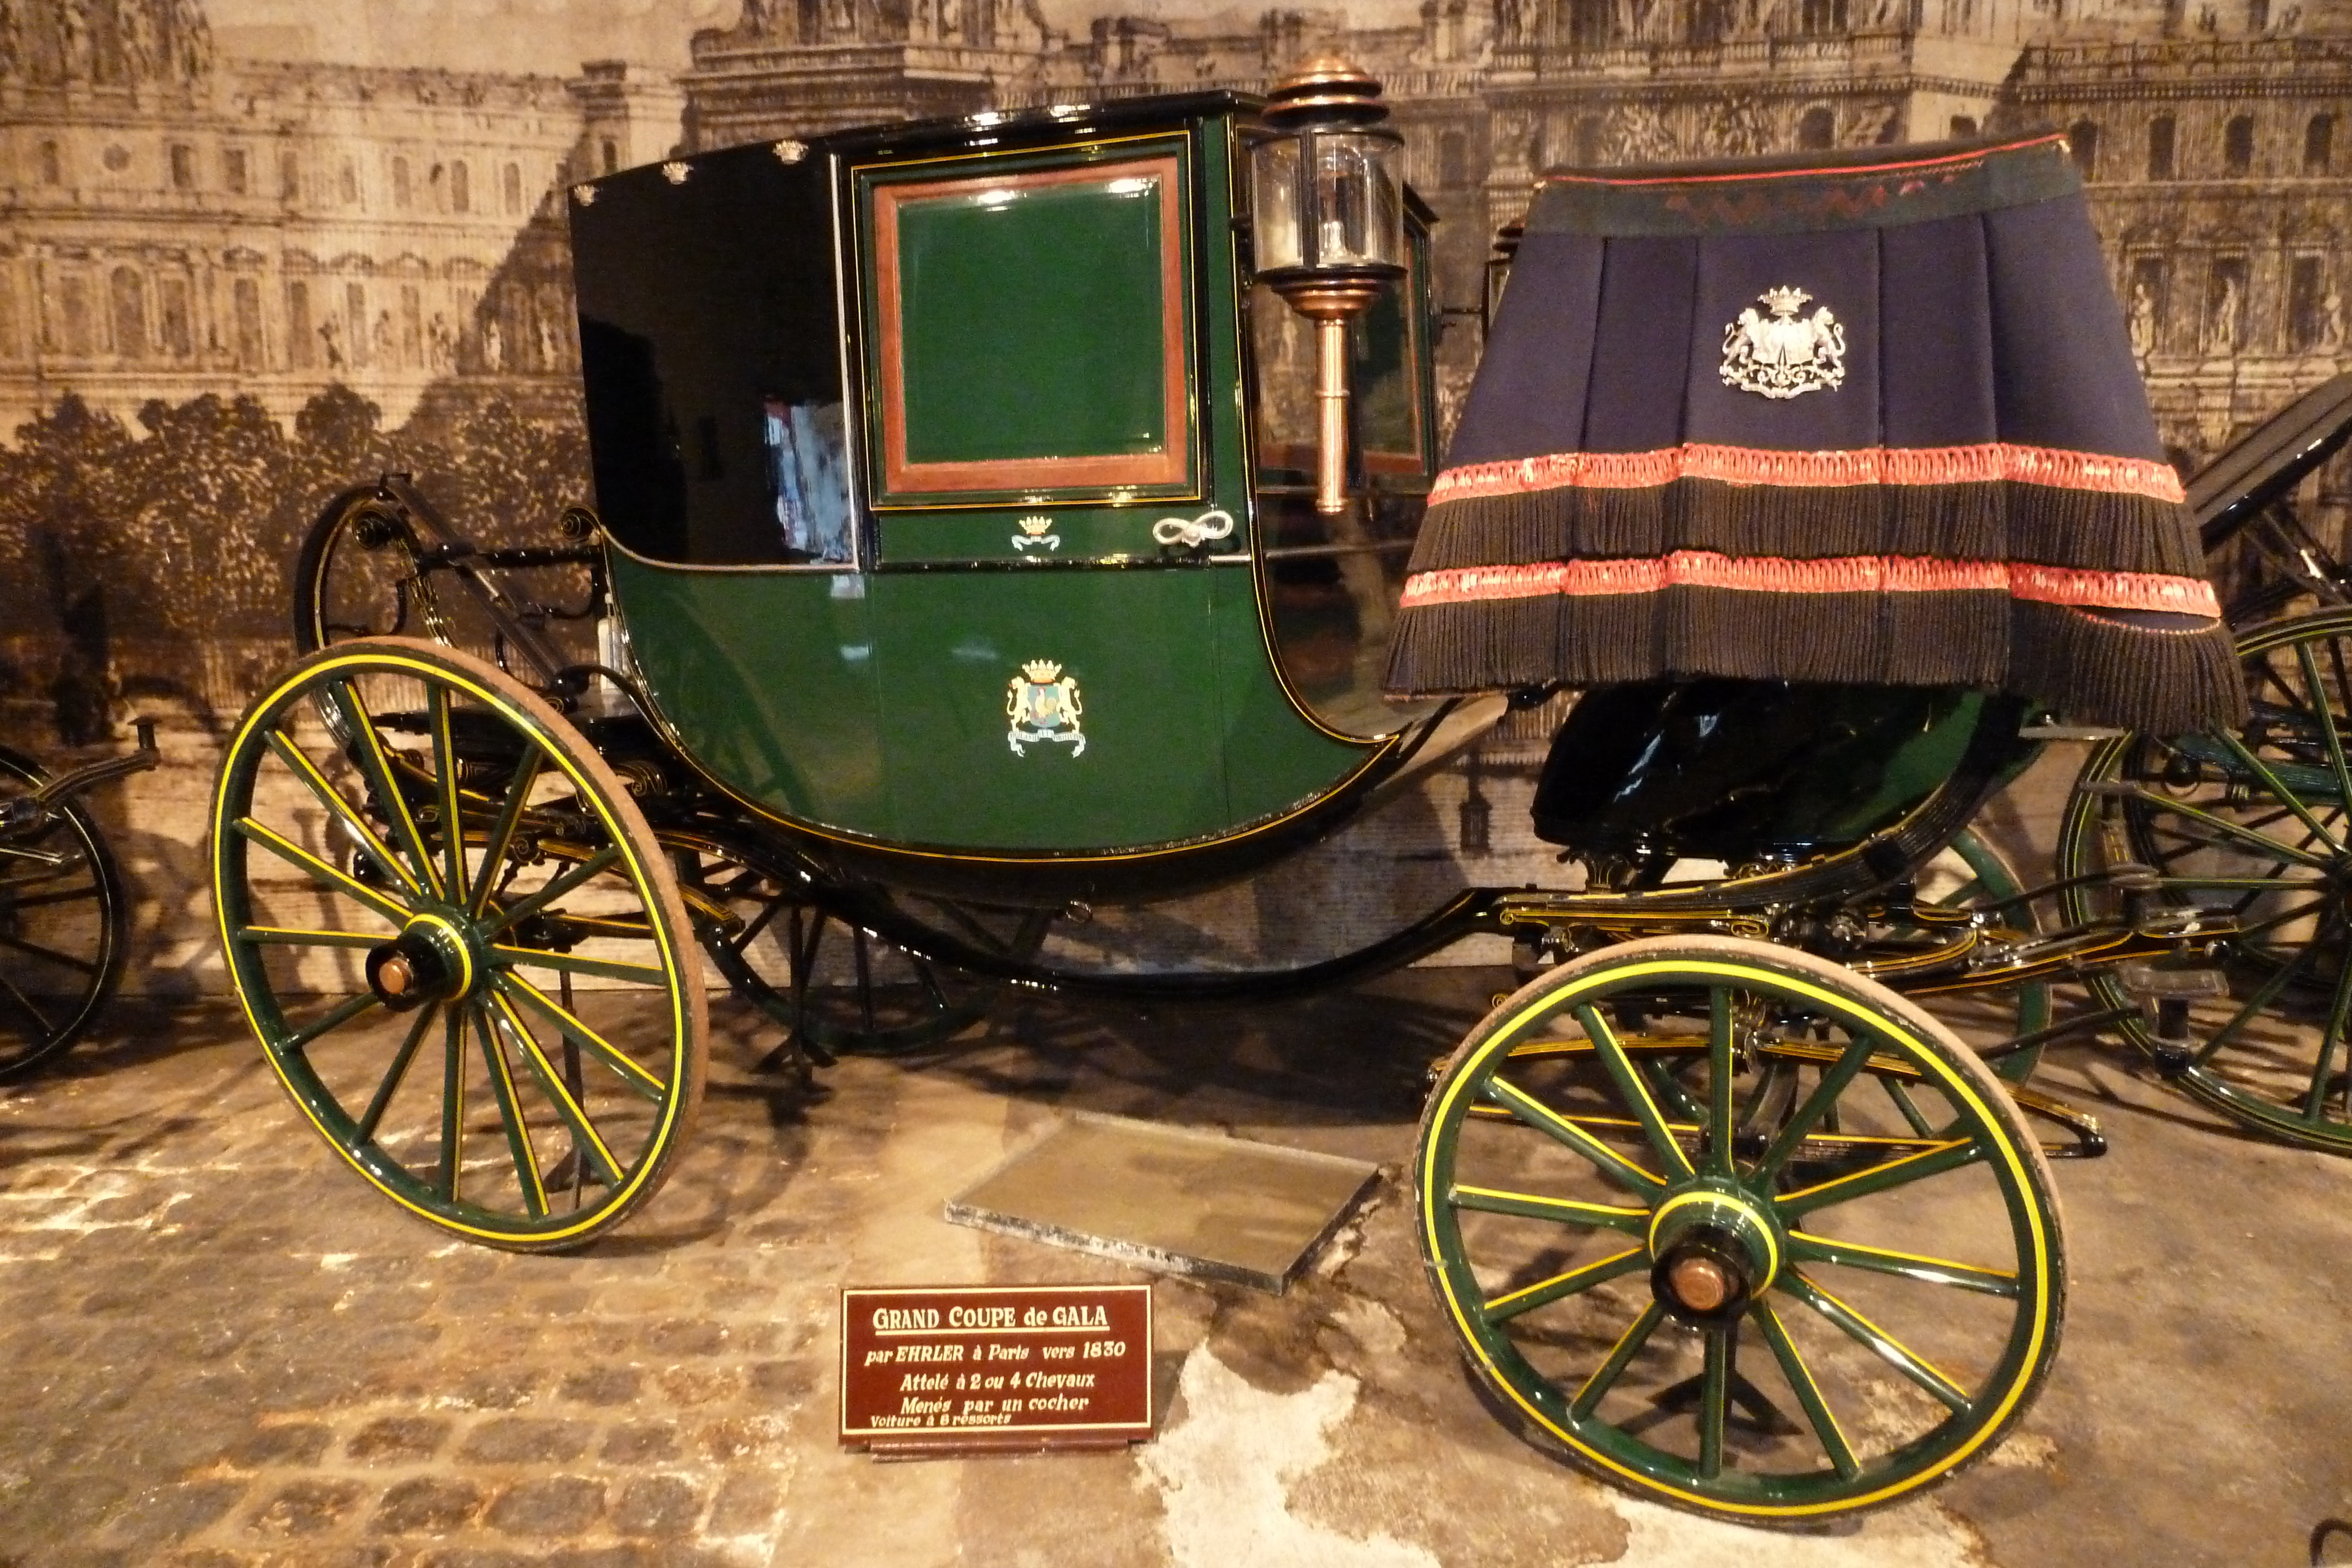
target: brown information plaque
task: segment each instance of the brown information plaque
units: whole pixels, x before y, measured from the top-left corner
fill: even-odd
[[[871,1289],[843,1291],[840,1441],[888,1456],[1013,1448],[1109,1447],[1148,1438],[1152,1429],[1150,1287],[1132,1285]]]

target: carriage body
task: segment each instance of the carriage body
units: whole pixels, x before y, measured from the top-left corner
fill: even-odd
[[[892,879],[992,884],[1016,897],[1151,892],[1244,870],[1341,816],[1400,759],[1436,704],[1387,705],[1377,691],[1388,613],[1435,461],[1426,266],[1356,330],[1363,507],[1335,537],[1309,505],[1314,430],[1306,324],[1250,279],[1243,161],[1256,100],[1223,93],[961,120],[732,149],[609,176],[571,193],[588,419],[614,597],[635,671],[673,747],[741,810],[821,855],[883,868]]]

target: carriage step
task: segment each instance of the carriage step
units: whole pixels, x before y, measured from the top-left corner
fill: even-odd
[[[2226,976],[2220,969],[2209,967],[2169,967],[2150,964],[2122,965],[2117,971],[2118,982],[2129,995],[2152,999],[2189,998],[2228,996],[2230,988]]]
[[[2151,1027],[2150,1052],[2159,1069],[2168,1074],[2181,1072],[2191,1064],[2197,1043],[2189,1030],[2189,1003],[2200,998],[2228,997],[2230,989],[2227,978],[2219,969],[2170,967],[2144,965],[2122,965],[2117,971],[2118,983],[2140,1003]]]

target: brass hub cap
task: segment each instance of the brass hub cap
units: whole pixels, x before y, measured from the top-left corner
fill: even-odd
[[[366,979],[377,1000],[389,1010],[401,1013],[432,1002],[459,998],[470,991],[480,970],[465,931],[452,918],[429,912],[414,915],[398,936],[370,950],[364,965]]]
[[[1777,1226],[1756,1198],[1730,1185],[1710,1183],[1689,1187],[1668,1197],[1653,1214],[1647,1239],[1654,1260],[1650,1280],[1655,1299],[1672,1316],[1695,1327],[1721,1327],[1738,1320],[1776,1277],[1782,1254]]]

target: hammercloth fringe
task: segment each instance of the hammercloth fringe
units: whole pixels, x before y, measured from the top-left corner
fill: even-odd
[[[1576,559],[1658,556],[1680,549],[1712,550],[1730,555],[1804,558],[1870,555],[2026,561],[2100,570],[2205,576],[2203,554],[2185,507],[2147,497],[2067,490],[2008,481],[1941,486],[1760,487],[1688,479],[1644,489],[1564,489],[1444,501],[1431,506],[1413,552],[1411,571]]]
[[[2066,607],[2017,601],[1997,591],[1788,594],[1677,587],[1654,593],[1542,597],[1406,607],[1394,623],[1387,683],[1391,690],[1429,695],[1487,691],[1555,681],[1583,686],[1675,676],[1709,675],[1849,684],[1950,685],[2010,691],[2044,701],[2070,718],[2165,734],[2241,724],[2247,708],[2229,632],[2220,622],[2184,631],[2154,631]]]
[[[2241,668],[2227,626],[2218,623],[2177,631],[2151,629],[2064,606],[2020,601],[2012,602],[2010,667],[2006,689],[2041,696],[2071,718],[2164,735],[2242,727],[2250,716]]]

